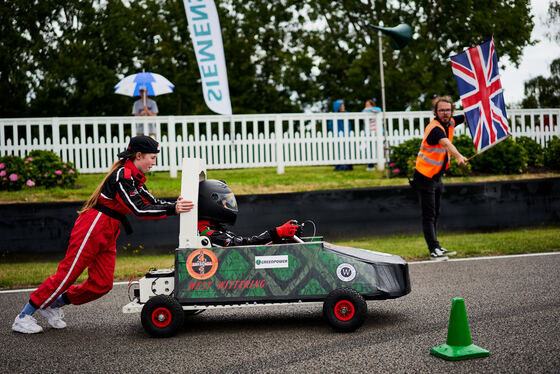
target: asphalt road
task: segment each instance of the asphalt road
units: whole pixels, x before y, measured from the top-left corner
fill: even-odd
[[[65,307],[69,327],[63,330],[52,330],[41,316],[37,316],[46,332],[28,336],[11,332],[13,319],[27,301],[29,292],[0,294],[0,339],[1,349],[0,368],[5,372],[132,372],[145,373],[160,372],[217,373],[252,372],[285,373],[361,372],[378,373],[560,373],[560,253],[548,255],[434,263],[417,263],[410,266],[412,293],[397,300],[368,302],[368,320],[358,331],[350,334],[334,333],[323,319],[320,306],[297,306],[265,307],[207,311],[188,320],[184,329],[177,336],[167,339],[152,339],[143,331],[138,314],[121,314],[121,308],[127,301],[126,286],[116,286],[110,294],[87,305]],[[463,297],[465,301],[473,343],[490,350],[490,357],[463,361],[446,361],[430,355],[429,349],[445,342],[452,297]]]

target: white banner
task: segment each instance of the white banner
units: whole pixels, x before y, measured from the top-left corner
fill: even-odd
[[[207,106],[214,112],[225,115],[232,115],[229,91],[227,73],[220,25],[216,7],[213,0],[184,0],[184,4],[188,22],[189,29],[199,68],[204,97]]]

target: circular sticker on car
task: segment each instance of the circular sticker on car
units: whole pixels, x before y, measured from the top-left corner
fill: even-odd
[[[190,276],[196,279],[203,280],[212,277],[215,273],[218,267],[218,261],[217,257],[211,250],[205,249],[200,249],[191,253],[188,257],[186,261],[186,267],[188,272]]]
[[[349,282],[353,280],[354,279],[356,275],[356,271],[354,267],[350,264],[346,263],[341,263],[338,267],[336,272],[339,279],[345,282]]]

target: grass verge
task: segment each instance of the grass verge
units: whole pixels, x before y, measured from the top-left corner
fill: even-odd
[[[464,257],[487,256],[560,251],[560,226],[554,226],[486,233],[446,234],[439,235],[440,242],[449,250],[457,251],[455,258]],[[62,257],[56,260],[40,262],[35,261],[15,262],[6,257],[0,260],[0,289],[33,287],[39,284],[55,272],[59,261]],[[379,251],[400,255],[408,261],[429,259],[423,236],[419,235],[402,235],[383,238],[366,238],[334,242],[334,244]],[[121,281],[128,280],[134,272],[139,271],[138,275],[152,267],[159,268],[167,268],[173,265],[174,260],[172,254],[154,255],[144,255],[140,252],[136,254],[118,254],[116,263],[115,281]],[[87,276],[87,270],[77,281],[82,282]]]
[[[519,254],[560,251],[560,226],[554,226],[485,233],[469,233],[439,234],[438,238],[443,247],[451,251],[456,251],[457,255],[452,258]],[[419,235],[402,235],[385,238],[368,238],[342,241],[335,244],[397,254],[409,261],[428,259],[428,251],[423,236]]]
[[[321,190],[370,187],[408,185],[407,178],[385,178],[384,171],[366,171],[366,165],[356,165],[352,171],[334,172],[332,166],[294,167],[287,167],[284,174],[278,175],[275,168],[230,169],[226,170],[208,170],[208,178],[225,180],[232,189],[236,195],[295,192]],[[19,191],[0,191],[0,204],[11,203],[23,203],[61,201],[85,201],[103,179],[104,174],[80,174],[74,188],[56,188],[48,189],[33,187],[26,187]],[[171,179],[168,172],[150,173],[147,177],[147,184],[153,194],[158,197],[174,197],[180,194],[181,175]],[[445,178],[445,183],[463,183],[497,181],[541,178],[560,177],[560,173],[549,173],[455,177]]]

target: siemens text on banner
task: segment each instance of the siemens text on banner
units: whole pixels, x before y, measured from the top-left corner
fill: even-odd
[[[498,67],[498,60],[494,45],[494,39],[492,38],[478,46],[473,47],[457,55],[451,57],[452,70],[455,77],[465,115],[477,152],[480,153],[510,136],[505,105]]]
[[[205,102],[210,109],[218,114],[228,115],[232,114],[229,92],[227,74],[220,25],[216,8],[213,0],[184,0],[184,4],[194,49],[200,72],[201,80]]]

